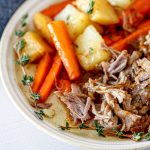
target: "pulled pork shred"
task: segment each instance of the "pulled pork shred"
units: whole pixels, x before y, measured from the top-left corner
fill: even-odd
[[[100,69],[101,75],[96,79],[92,77],[87,81],[79,85],[74,83],[71,86],[72,91],[68,93],[63,93],[59,92],[58,96],[63,103],[65,103],[70,111],[70,113],[74,119],[75,123],[77,123],[77,120],[83,121],[92,120],[97,120],[99,124],[105,128],[111,129],[118,128],[125,132],[148,132],[150,129],[150,56],[150,31],[149,34],[140,38],[139,37],[138,48],[130,54],[125,50],[121,52],[114,52],[113,58],[108,62],[102,62]],[[96,101],[98,101],[98,108]],[[112,54],[112,48],[111,51]]]

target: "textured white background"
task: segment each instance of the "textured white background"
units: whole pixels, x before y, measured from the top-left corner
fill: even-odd
[[[11,102],[4,89],[0,80],[0,150],[83,150],[83,149],[73,146],[70,145],[57,140],[51,137],[50,137],[41,131],[39,130],[34,126],[27,120],[22,116]]]

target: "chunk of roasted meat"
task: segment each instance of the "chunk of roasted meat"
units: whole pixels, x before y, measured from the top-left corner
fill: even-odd
[[[79,118],[81,121],[85,121],[89,119],[90,119],[90,117],[89,112],[88,112],[90,108],[92,103],[91,98],[81,95],[77,93],[71,93],[73,92],[68,93],[67,92],[63,93],[59,93],[58,95],[61,101],[65,104],[66,104],[67,108],[69,109],[71,114],[73,118],[75,123],[76,123]]]
[[[120,130],[125,131],[129,131],[131,128],[132,127],[138,123],[138,122],[141,118],[140,116],[133,114],[128,111],[126,111],[120,108],[119,104],[118,104],[116,99],[112,96],[109,94],[105,94],[107,103],[110,105],[117,117],[118,116],[122,121],[122,129]]]
[[[127,51],[122,51],[121,53],[115,61],[111,63],[107,71],[109,71],[107,72],[111,75],[121,72],[127,65],[128,59],[128,55]]]
[[[104,128],[109,129],[119,128],[120,126],[118,124],[118,118],[117,116],[113,114],[113,112],[111,108],[106,101],[107,100],[104,100],[101,105],[100,111],[95,113],[94,113],[96,110],[92,112],[95,114],[95,118],[94,119],[98,121],[98,123],[104,127]],[[102,117],[100,116],[99,118],[99,114],[104,115],[104,117]]]
[[[139,122],[131,128],[131,132],[134,132],[132,133],[137,132],[148,132],[148,131],[150,128],[150,115],[144,115],[146,116],[142,116]]]

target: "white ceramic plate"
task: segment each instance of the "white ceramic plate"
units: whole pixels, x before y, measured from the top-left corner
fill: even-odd
[[[7,25],[2,37],[0,47],[0,57],[1,55],[0,62],[0,68],[1,78],[4,86],[7,92],[7,93],[12,101],[24,116],[28,119],[36,126],[40,129],[42,130],[49,135],[68,143],[73,144],[91,149],[103,149],[108,150],[106,149],[112,150],[123,149],[121,150],[127,149],[127,150],[131,149],[142,148],[150,147],[150,142],[143,142],[123,141],[118,141],[114,142],[102,141],[94,140],[77,136],[70,133],[59,131],[61,130],[51,124],[49,124],[44,121],[40,121],[35,117],[33,112],[29,105],[25,99],[25,97],[22,93],[15,79],[15,65],[14,52],[12,48],[12,38],[16,27],[18,23],[20,18],[26,13],[29,13],[29,20],[31,21],[34,13],[46,7],[51,4],[61,1],[62,0],[28,0],[20,7],[12,17]]]

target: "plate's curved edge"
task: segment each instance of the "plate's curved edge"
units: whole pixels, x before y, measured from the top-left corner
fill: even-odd
[[[35,119],[33,119],[34,116],[30,114],[31,115],[26,114],[27,110],[23,110],[15,100],[14,101],[13,95],[9,90],[6,84],[7,84],[5,80],[6,80],[2,69],[4,65],[2,57],[2,47],[5,40],[6,38],[7,40],[7,32],[17,13],[18,15],[19,11],[26,7],[28,5],[32,5],[41,0],[35,0],[33,1],[25,1],[16,11],[12,16],[7,25],[5,29],[1,38],[0,45],[0,77],[4,88],[12,102],[16,107],[19,111],[20,112],[22,113],[24,117],[41,130],[47,134],[54,137],[59,140],[75,145],[81,146],[89,148],[93,148],[93,145],[91,146],[86,142],[80,141],[80,143],[74,139],[70,140],[65,135],[64,137],[61,133],[57,134],[55,134],[51,132],[46,129],[41,125],[36,123]],[[150,143],[148,142],[143,142],[139,144],[136,143],[131,146],[124,145],[107,145],[107,149],[115,150],[120,149],[120,146],[122,150],[125,149],[134,149],[139,148],[139,145],[141,145],[140,148],[148,148],[150,145]],[[98,149],[101,147],[101,149],[106,149],[106,145],[101,141],[101,145]],[[61,136],[59,138],[58,134],[59,135]],[[88,146],[86,145],[88,144]]]

